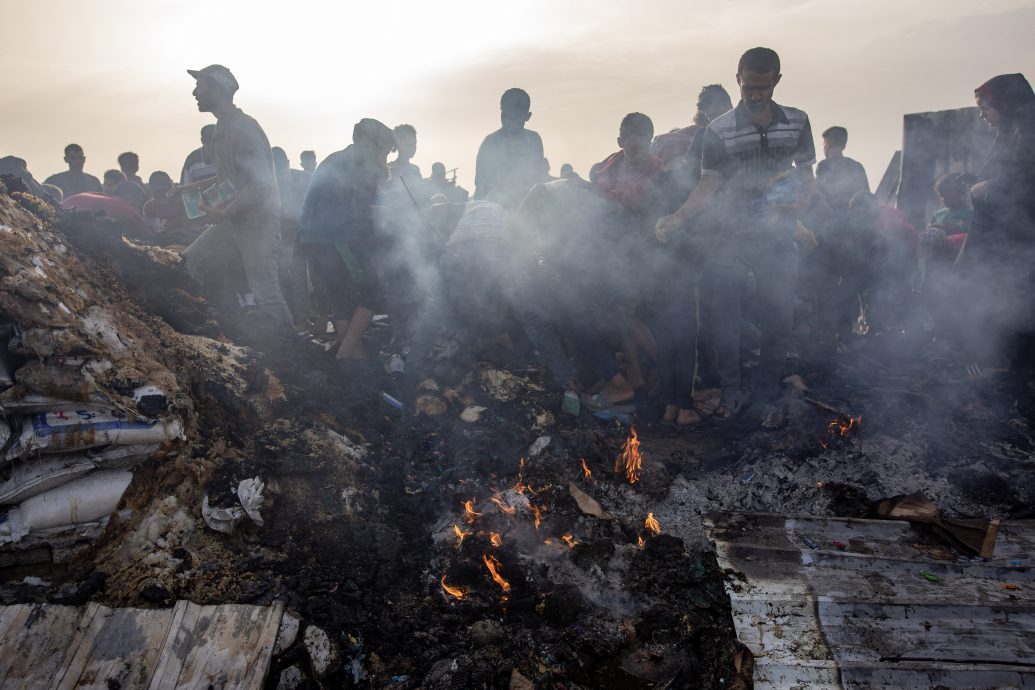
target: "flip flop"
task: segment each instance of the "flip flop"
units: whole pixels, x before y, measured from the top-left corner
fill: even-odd
[[[590,410],[595,411],[607,410],[619,413],[630,413],[635,411],[635,405],[633,400],[615,403],[610,400],[605,391],[603,390],[594,395],[583,395],[583,402]]]
[[[719,421],[728,420],[741,412],[750,403],[750,397],[749,393],[741,389],[735,389],[731,388],[722,390],[719,404],[712,416]]]

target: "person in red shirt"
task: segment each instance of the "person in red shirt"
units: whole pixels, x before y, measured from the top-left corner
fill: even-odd
[[[142,217],[127,200],[111,194],[90,192],[85,192],[67,197],[61,205],[66,209],[99,212],[117,223],[126,237],[130,239],[149,241],[153,239],[154,233]]]
[[[594,181],[595,188],[605,196],[619,203],[635,215],[640,216],[648,211],[648,205],[651,201],[652,183],[664,166],[662,160],[650,152],[654,129],[653,123],[649,117],[641,113],[630,113],[623,118],[617,141],[621,149],[604,160]]]

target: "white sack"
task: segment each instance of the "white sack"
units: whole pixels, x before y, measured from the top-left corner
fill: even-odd
[[[86,456],[85,455],[46,456],[13,463],[6,480],[0,483],[0,505],[13,505],[44,492],[62,485],[86,474],[96,468],[96,464]]]
[[[97,521],[115,511],[119,501],[132,479],[132,472],[107,470],[98,470],[64,485],[28,499],[17,506],[12,507],[0,523],[0,543],[17,541],[31,533],[65,527],[71,528],[86,523]]]
[[[182,422],[178,419],[167,421],[133,421],[115,410],[86,406],[78,409],[71,407],[36,413],[25,418],[21,435],[7,453],[7,459],[23,457],[32,453],[70,452],[103,446],[159,443],[184,437]]]

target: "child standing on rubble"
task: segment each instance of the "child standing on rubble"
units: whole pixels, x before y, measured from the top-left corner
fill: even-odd
[[[379,187],[387,177],[387,156],[396,145],[392,130],[377,120],[365,118],[354,126],[352,145],[330,155],[318,166],[305,196],[299,227],[299,250],[305,258],[312,278],[325,292],[334,317],[338,359],[365,359],[366,355],[360,341],[372,321],[374,310],[381,302],[377,262],[384,244],[375,227],[374,210]]]
[[[538,133],[526,128],[525,124],[531,118],[529,94],[522,89],[510,88],[502,95],[500,103],[501,128],[487,136],[482,143],[477,153],[474,200],[490,200],[509,208],[517,208],[530,189],[538,183],[547,180],[543,166],[544,152],[542,139]]]

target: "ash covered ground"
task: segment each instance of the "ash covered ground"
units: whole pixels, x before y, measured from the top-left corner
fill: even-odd
[[[132,510],[62,565],[13,562],[1,571],[3,602],[103,603],[110,606],[169,606],[174,602],[267,604],[282,599],[303,630],[273,661],[267,687],[479,688],[484,687],[630,688],[737,688],[736,642],[721,573],[701,529],[700,514],[718,509],[873,518],[877,499],[915,492],[926,494],[949,516],[1031,517],[1035,480],[1032,473],[1034,391],[1029,380],[1011,376],[976,382],[938,363],[909,333],[863,337],[846,353],[830,354],[799,339],[782,429],[762,429],[756,413],[679,432],[641,418],[636,425],[643,465],[634,484],[617,461],[630,440],[631,428],[561,413],[561,394],[530,361],[491,362],[478,357],[444,366],[412,396],[380,361],[343,365],[310,340],[257,337],[251,324],[218,320],[171,257],[127,244],[106,221],[82,214],[53,216],[27,197],[2,195],[7,224],[69,248],[68,282],[88,281],[112,308],[135,318],[136,340],[175,376],[185,420],[185,438],[136,465],[120,507]],[[266,483],[262,526],[244,518],[229,536],[207,528],[200,512],[205,494],[215,507],[232,505],[239,481],[258,476]],[[27,295],[16,290],[19,253],[8,245],[3,293]],[[403,414],[383,403],[381,391],[407,401]],[[387,329],[374,329],[368,352],[387,344]],[[472,407],[484,408],[475,422],[460,419]],[[846,433],[832,421],[857,420]],[[644,524],[650,513],[661,533]]]

